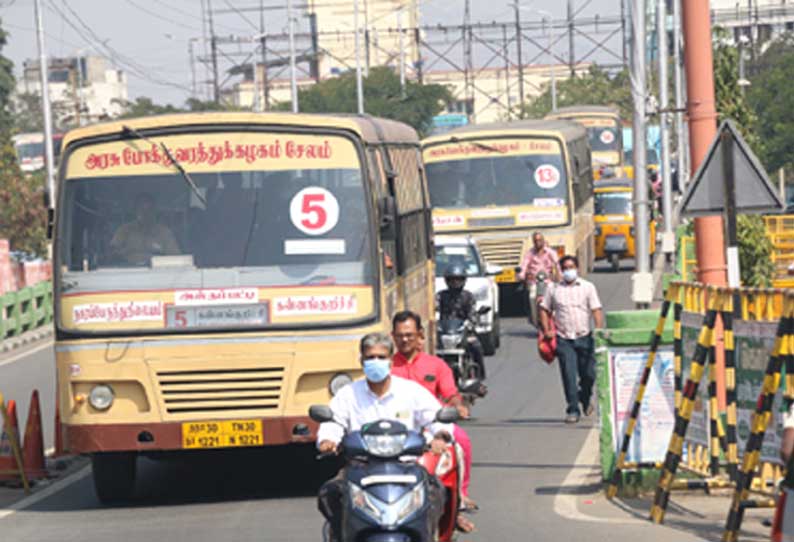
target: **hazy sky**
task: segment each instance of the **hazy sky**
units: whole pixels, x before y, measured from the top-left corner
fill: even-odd
[[[115,65],[127,72],[130,97],[146,95],[158,102],[181,104],[189,96],[191,81],[188,45],[191,38],[200,38],[202,34],[201,0],[42,0],[47,51],[52,56],[69,56],[78,52],[98,54],[112,59]],[[3,27],[9,34],[8,45],[2,52],[14,62],[19,74],[23,60],[37,56],[34,28],[33,0],[0,0],[0,15]],[[230,11],[216,17],[216,34],[250,36],[258,32],[259,17],[257,13],[235,13],[231,8],[259,7],[259,0],[212,0],[213,9]],[[463,0],[419,0],[424,24],[459,24],[463,18]],[[471,0],[473,21],[512,22],[513,13],[511,0]],[[522,18],[528,21],[541,19],[540,9],[559,19],[565,16],[565,0],[519,0],[522,7]],[[620,13],[620,0],[573,0],[574,7],[585,17],[616,15]],[[267,10],[266,31],[277,32],[285,28],[285,11],[281,9]],[[286,0],[262,0],[265,6],[286,6]],[[206,78],[205,69],[199,65],[197,69],[199,81]],[[352,4],[352,0],[319,0],[328,2]],[[202,54],[203,45],[199,42],[195,44],[197,54]],[[228,68],[230,62],[221,58],[222,68]],[[303,0],[294,0],[296,6]]]

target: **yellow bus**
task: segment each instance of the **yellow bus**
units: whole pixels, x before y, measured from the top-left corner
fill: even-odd
[[[625,163],[623,151],[622,128],[619,109],[609,106],[573,106],[560,108],[546,116],[547,119],[563,119],[575,121],[583,125],[587,129],[592,155],[593,173],[595,180],[604,177],[618,177],[622,175]]]
[[[154,117],[108,123],[74,130],[67,135],[59,174],[55,229],[56,355],[59,405],[67,450],[91,455],[96,493],[102,501],[124,500],[134,491],[137,455],[174,451],[264,446],[312,442],[316,428],[307,416],[308,405],[328,402],[335,391],[359,374],[357,342],[365,332],[389,330],[389,319],[397,309],[409,308],[429,319],[433,304],[432,231],[429,200],[416,131],[400,123],[367,117],[234,113],[205,113]]]
[[[531,233],[536,230],[543,231],[549,243],[560,254],[577,254],[583,270],[590,270],[594,259],[592,171],[587,133],[581,125],[566,121],[525,120],[512,122],[467,126],[422,141],[423,153],[433,211],[433,226],[436,233],[467,234],[474,238],[487,262],[504,268],[496,280],[503,284],[517,283],[516,270],[524,254],[531,246]]]

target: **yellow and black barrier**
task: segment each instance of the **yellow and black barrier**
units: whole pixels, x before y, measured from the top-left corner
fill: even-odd
[[[6,467],[10,466],[12,468],[4,468],[0,473],[5,474],[11,474],[19,477],[26,493],[30,493],[30,487],[23,464],[22,453],[19,444],[20,441],[18,432],[8,413],[2,393],[0,393],[0,420],[2,423],[0,427],[0,435],[5,431],[12,454],[12,458],[6,458],[0,457],[0,465],[6,464]],[[8,459],[8,461],[3,461],[3,459]]]
[[[682,390],[682,369],[683,347],[683,340],[681,318],[683,310],[683,306],[680,299],[680,295],[676,291],[675,302],[673,309],[674,315],[673,336],[674,372],[674,407],[676,415],[680,406]]]
[[[617,493],[622,471],[626,466],[626,457],[628,453],[631,439],[637,422],[645,392],[653,367],[658,349],[662,340],[667,316],[671,305],[678,297],[678,286],[671,285],[665,296],[651,342],[648,356],[634,399],[632,408],[610,484],[607,490],[607,497],[611,499],[615,497]]]
[[[723,335],[725,370],[725,390],[726,394],[727,444],[726,454],[730,479],[735,482],[738,470],[737,410],[736,369],[735,337],[733,332],[734,306],[734,299],[732,295],[726,301],[726,305],[721,314],[723,325]]]
[[[761,449],[765,432],[772,417],[772,408],[775,396],[780,385],[782,364],[789,365],[789,361],[794,353],[794,292],[787,292],[783,299],[782,313],[777,329],[773,351],[769,358],[762,387],[751,422],[751,434],[748,440],[741,467],[737,475],[736,484],[722,540],[726,542],[736,542],[741,525],[756,469],[760,465]]]
[[[706,360],[709,350],[714,344],[714,330],[718,312],[724,310],[725,300],[731,294],[712,288],[707,288],[707,309],[704,316],[696,348],[691,361],[689,377],[683,389],[681,403],[676,416],[674,430],[670,440],[663,468],[656,491],[654,503],[651,509],[651,519],[658,524],[662,522],[677,469],[681,460],[686,432],[694,407],[699,386],[703,376]]]

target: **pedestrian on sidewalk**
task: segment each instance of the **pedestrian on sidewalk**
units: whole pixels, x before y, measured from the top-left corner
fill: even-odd
[[[570,254],[561,258],[559,263],[562,270],[562,279],[550,287],[541,301],[540,321],[543,332],[547,338],[551,338],[555,332],[551,328],[551,317],[556,327],[557,350],[564,392],[567,405],[565,423],[578,423],[582,411],[586,417],[594,412],[591,400],[595,376],[594,342],[591,324],[591,315],[596,328],[602,328],[604,323],[602,305],[595,287],[592,283],[578,276],[578,259]]]

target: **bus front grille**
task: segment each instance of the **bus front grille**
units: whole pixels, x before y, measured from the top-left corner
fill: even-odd
[[[284,374],[284,367],[225,369],[160,370],[156,373],[164,407],[167,413],[175,415],[229,411],[240,411],[271,410],[279,408]]]
[[[523,238],[509,238],[507,239],[477,239],[477,244],[482,255],[486,262],[492,264],[504,267],[514,267],[520,264],[524,242]]]

